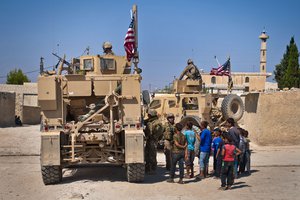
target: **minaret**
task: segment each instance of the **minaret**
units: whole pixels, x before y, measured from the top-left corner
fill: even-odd
[[[266,42],[269,37],[266,33],[266,32],[264,29],[262,33],[259,37],[261,40],[260,58],[260,73],[266,73],[266,58],[267,44]]]

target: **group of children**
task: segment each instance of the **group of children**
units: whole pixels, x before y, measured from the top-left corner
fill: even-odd
[[[194,157],[199,157],[199,170],[200,172],[196,179],[202,179],[207,177],[208,173],[208,166],[210,155],[213,155],[213,170],[210,174],[216,178],[221,178],[221,185],[220,189],[223,190],[231,189],[235,178],[240,174],[246,173],[250,174],[250,152],[248,135],[248,131],[241,128],[236,128],[234,125],[234,119],[229,118],[226,124],[227,128],[223,127],[221,128],[215,128],[211,133],[207,127],[208,123],[204,121],[200,123],[200,130],[198,127],[194,126],[192,122],[188,122],[184,128],[180,123],[175,125],[175,132],[173,138],[172,162],[170,176],[168,182],[174,182],[175,171],[177,163],[179,164],[180,178],[178,183],[183,183],[184,171],[184,162],[186,166],[186,174],[185,178],[194,178]]]

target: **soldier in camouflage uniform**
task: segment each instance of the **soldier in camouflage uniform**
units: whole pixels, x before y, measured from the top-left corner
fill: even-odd
[[[145,170],[147,174],[155,174],[155,173],[157,166],[157,148],[158,140],[162,138],[163,134],[163,126],[159,119],[158,120],[157,112],[154,110],[149,110],[148,113],[148,119],[144,121],[146,126],[145,129],[146,142],[145,153],[145,160],[146,164],[145,166]]]
[[[172,158],[171,151],[173,139],[174,131],[174,121],[175,119],[174,114],[170,113],[167,116],[167,120],[169,121],[165,123],[164,128],[164,132],[163,136],[164,142],[164,152],[166,159],[166,169],[169,171],[171,168]]]
[[[201,74],[200,73],[196,65],[194,65],[193,61],[190,59],[188,59],[187,64],[188,64],[184,70],[183,71],[179,78],[179,80],[188,80],[186,79],[195,80],[202,80]]]
[[[106,41],[107,42],[104,42],[102,46],[103,50],[103,52],[107,55],[114,55],[114,52],[112,50],[112,44],[110,42]]]

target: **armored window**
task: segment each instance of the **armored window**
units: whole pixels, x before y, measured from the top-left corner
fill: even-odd
[[[102,71],[111,70],[116,70],[115,61],[114,59],[101,58],[101,69]]]
[[[168,103],[169,108],[171,108],[175,107],[176,103],[174,100],[169,100]]]
[[[194,97],[187,97],[183,99],[182,102],[182,106],[184,110],[198,110],[199,106],[198,105],[198,98]]]
[[[211,83],[214,84],[216,84],[216,77],[214,75],[211,79]]]
[[[153,100],[150,104],[149,108],[152,109],[156,109],[160,107],[161,105],[161,104],[160,100]]]
[[[84,58],[83,63],[84,70],[93,70],[93,66],[94,68],[93,64],[93,60],[91,59],[85,59]]]

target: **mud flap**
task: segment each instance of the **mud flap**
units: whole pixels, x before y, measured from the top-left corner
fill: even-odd
[[[60,149],[60,132],[42,132],[41,139],[41,158],[40,156],[42,166],[51,166],[55,165],[58,166],[61,164]]]
[[[143,130],[125,130],[125,162],[126,164],[131,163],[144,163],[144,141]]]

